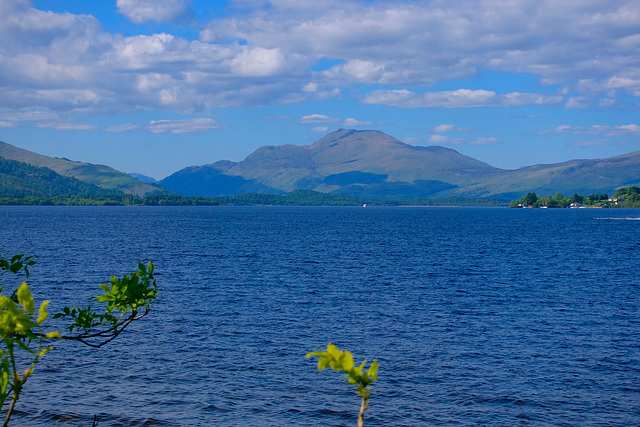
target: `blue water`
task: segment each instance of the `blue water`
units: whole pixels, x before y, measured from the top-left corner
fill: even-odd
[[[30,279],[37,300],[51,298],[50,313],[66,305],[83,304],[113,272],[121,275],[133,269],[138,259],[154,261],[161,293],[153,311],[110,345],[98,350],[67,342],[57,343],[28,380],[13,425],[90,425],[95,415],[99,426],[346,426],[355,425],[360,398],[336,371],[317,371],[314,361],[303,358],[307,352],[323,350],[329,341],[354,353],[356,361],[377,359],[381,367],[365,419],[369,426],[508,425],[624,426],[640,425],[640,210],[590,209],[402,208],[212,207],[190,208],[2,207],[0,247],[4,256],[25,251],[40,257]],[[13,285],[11,275],[2,278],[6,288]],[[62,327],[50,320],[50,328]]]

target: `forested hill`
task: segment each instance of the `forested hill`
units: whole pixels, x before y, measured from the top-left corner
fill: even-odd
[[[105,165],[95,164],[73,161],[63,158],[50,157],[29,151],[0,141],[0,157],[39,167],[45,167],[64,177],[74,178],[87,184],[92,184],[101,188],[134,195],[142,196],[155,193],[172,194],[173,192],[157,184],[144,182],[117,170]]]
[[[42,197],[81,195],[111,195],[124,194],[120,191],[104,189],[92,184],[85,183],[75,178],[62,176],[52,170],[45,167],[39,167],[0,157],[0,197],[25,197],[29,196]]]

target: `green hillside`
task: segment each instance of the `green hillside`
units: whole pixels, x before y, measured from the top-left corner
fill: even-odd
[[[92,184],[88,184],[75,178],[62,176],[48,168],[34,166],[24,163],[0,157],[0,197],[43,197],[81,195],[106,195],[123,194],[119,191],[104,189]]]
[[[124,173],[107,166],[72,161],[64,159],[49,157],[16,147],[0,141],[0,157],[7,159],[29,164],[33,166],[49,168],[61,176],[74,178],[85,183],[95,185],[104,189],[142,196],[153,193],[169,193],[169,191],[155,184],[147,183],[136,179]]]
[[[477,183],[453,190],[454,194],[470,197],[492,197],[504,200],[518,198],[531,191],[541,194],[554,194],[558,192],[565,194],[586,194],[603,193],[612,194],[619,188],[640,185],[640,151],[604,159],[574,160],[557,164],[537,165],[506,172],[502,175],[482,180]]]

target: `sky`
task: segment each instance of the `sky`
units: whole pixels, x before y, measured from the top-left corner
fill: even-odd
[[[161,179],[184,167],[224,160],[240,161],[262,145],[307,145],[340,128],[379,130],[415,146],[441,145],[503,169],[575,159],[603,158],[640,150],[640,2],[636,0],[426,0],[365,1],[361,0],[100,0],[0,0],[0,140],[41,154],[108,165],[124,172],[135,172]]]

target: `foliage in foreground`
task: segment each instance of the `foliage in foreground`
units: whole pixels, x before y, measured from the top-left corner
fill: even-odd
[[[96,312],[89,305],[86,309],[65,307],[62,313],[56,314],[53,318],[68,317],[74,321],[67,329],[72,333],[76,331],[76,335],[63,335],[55,331],[44,334],[41,327],[48,317],[47,307],[49,300],[42,302],[36,314],[34,299],[27,283],[23,282],[10,297],[0,295],[0,339],[5,348],[0,351],[0,410],[5,410],[5,404],[10,400],[3,426],[7,426],[25,383],[32,374],[39,359],[53,348],[44,344],[53,339],[74,340],[93,347],[100,347],[113,340],[132,322],[139,319],[147,314],[158,293],[156,281],[153,276],[153,265],[138,263],[138,270],[120,279],[112,275],[110,285],[104,284],[99,285],[105,293],[90,299],[105,304],[104,311]],[[7,259],[0,257],[0,271],[16,274],[23,272],[28,280],[29,268],[35,264],[33,257],[20,254]]]
[[[377,379],[378,363],[374,360],[367,371],[363,373],[366,362],[366,360],[362,362],[359,366],[355,366],[353,356],[349,351],[341,351],[334,345],[329,343],[326,351],[308,353],[305,357],[318,357],[318,371],[330,367],[337,371],[342,371],[348,379],[346,383],[357,385],[356,391],[362,398],[361,405],[358,417],[358,427],[364,427],[364,413],[368,406],[368,401],[371,396],[369,385]]]

